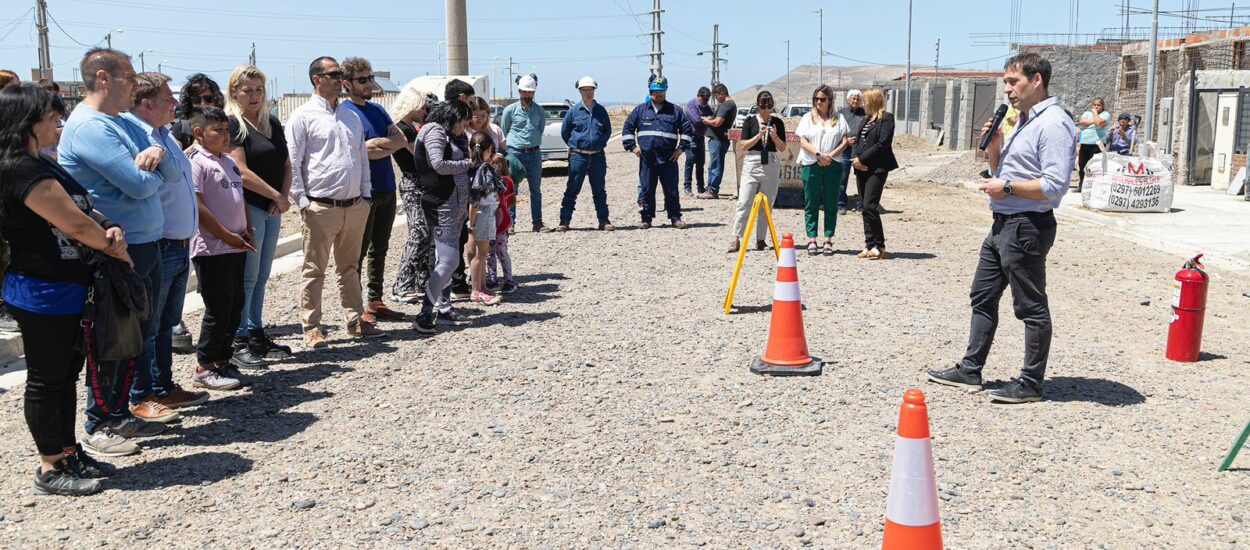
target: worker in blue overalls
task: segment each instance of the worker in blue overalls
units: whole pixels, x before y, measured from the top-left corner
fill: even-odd
[[[679,229],[685,228],[686,224],[681,219],[681,208],[679,200],[679,158],[691,145],[693,130],[682,109],[666,101],[667,78],[652,75],[649,86],[651,101],[637,106],[625,121],[622,132],[624,148],[640,158],[640,202],[641,228],[650,228],[656,211],[655,195],[657,182],[662,186],[666,213],[673,227]]]

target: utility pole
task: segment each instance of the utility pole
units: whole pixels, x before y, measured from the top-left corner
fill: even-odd
[[[447,74],[456,75],[465,75],[469,74],[467,27],[466,0],[446,0],[446,33],[447,55]]]
[[[1152,141],[1156,95],[1157,60],[1158,52],[1158,30],[1159,0],[1154,0],[1153,5],[1150,40],[1150,49],[1148,59],[1148,69],[1145,112],[1142,143]]]
[[[721,83],[720,74],[720,64],[726,62],[720,55],[720,49],[723,47],[728,48],[728,43],[719,43],[719,25],[714,23],[713,30],[712,59],[712,79],[711,84],[714,85]]]
[[[38,54],[39,60],[39,80],[52,80],[52,74],[49,42],[48,40],[47,11],[46,0],[36,0],[36,22],[38,34],[38,40],[39,50]]]
[[[256,67],[256,47],[254,41],[251,45],[251,51],[249,57],[249,63],[252,67]]]
[[[785,97],[787,106],[790,102],[791,82],[790,49],[790,40],[785,40],[786,48],[786,56],[787,60],[786,64],[787,68]]]
[[[940,37],[937,41],[935,48],[935,61],[934,68],[935,74],[939,69],[940,65],[939,60],[940,62]]]
[[[819,80],[819,84],[824,84],[823,73],[823,59],[826,51],[823,48],[823,8],[812,11],[818,14],[819,24]]]
[[[908,45],[906,85],[905,102],[904,115],[906,122],[906,128],[905,132],[911,134],[910,105],[912,82],[911,47],[912,37],[912,7],[913,1],[909,0],[908,5]]]
[[[653,8],[650,12],[652,16],[651,43],[651,61],[650,68],[651,74],[662,77],[663,75],[663,65],[662,61],[663,55],[661,21],[661,15],[663,11],[661,8],[661,0],[653,0]]]
[[[509,78],[508,85],[509,95],[508,97],[510,101],[513,97],[513,87],[515,82],[514,73],[514,67],[519,68],[519,64],[514,62],[512,57],[510,55],[508,64]]]

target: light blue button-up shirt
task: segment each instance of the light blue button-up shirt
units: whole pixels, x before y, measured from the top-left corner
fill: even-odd
[[[121,115],[149,133],[154,141],[166,149],[166,154],[173,157],[182,173],[181,181],[172,183],[164,183],[159,190],[160,200],[164,217],[163,238],[177,240],[191,239],[198,225],[198,207],[192,173],[191,163],[167,127],[155,128],[142,118],[128,112]]]
[[[1012,214],[1029,211],[1044,212],[1058,208],[1070,185],[1070,177],[1075,161],[1075,142],[1076,128],[1069,114],[1059,105],[1056,97],[1050,97],[1032,107],[1023,123],[1014,131],[1002,150],[997,177],[1010,182],[1041,180],[1041,190],[1047,199],[1036,200],[1014,195],[1008,195],[1000,199],[991,199],[990,205],[993,212],[1001,214]]]
[[[501,122],[501,128],[505,135],[505,140],[509,147],[522,149],[541,146],[542,138],[546,125],[546,117],[544,108],[536,102],[532,103],[527,111],[519,101],[506,107],[502,113]]]

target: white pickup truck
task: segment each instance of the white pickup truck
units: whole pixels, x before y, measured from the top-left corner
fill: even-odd
[[[543,108],[546,114],[546,124],[543,134],[540,149],[542,161],[562,161],[567,162],[569,158],[568,146],[561,135],[563,120],[570,110],[570,105],[563,103],[539,103]]]

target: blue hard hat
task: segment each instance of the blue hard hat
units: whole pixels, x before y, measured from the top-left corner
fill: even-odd
[[[667,91],[668,87],[668,80],[664,77],[661,76],[657,77],[653,76],[650,80],[649,87],[649,91]]]

